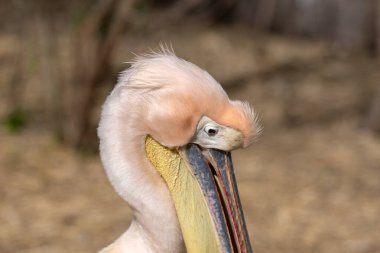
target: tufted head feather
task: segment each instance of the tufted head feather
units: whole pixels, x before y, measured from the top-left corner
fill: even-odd
[[[193,64],[177,57],[172,50],[162,47],[160,51],[136,57],[130,68],[121,74],[118,84],[121,92],[121,98],[127,100],[124,104],[130,107],[131,103],[136,107],[127,109],[126,117],[132,117],[136,115],[139,122],[139,128],[143,127],[144,134],[149,134],[163,145],[170,147],[185,145],[190,141],[195,132],[197,124],[202,116],[207,116],[219,124],[236,129],[244,135],[244,147],[248,146],[256,138],[260,131],[256,114],[247,102],[237,101],[231,101],[218,82],[205,71]],[[136,101],[134,104],[131,99]]]

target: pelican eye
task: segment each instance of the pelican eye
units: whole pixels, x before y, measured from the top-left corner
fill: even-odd
[[[218,132],[218,129],[212,126],[206,126],[205,129],[204,129],[207,134],[211,137],[215,136]]]

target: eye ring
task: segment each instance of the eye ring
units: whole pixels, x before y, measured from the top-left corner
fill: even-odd
[[[204,130],[210,137],[212,137],[218,134],[218,129],[214,127],[210,126],[206,126]]]

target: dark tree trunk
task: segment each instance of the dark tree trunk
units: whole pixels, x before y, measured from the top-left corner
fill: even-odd
[[[366,128],[370,129],[372,131],[376,132],[380,132],[380,87],[377,92],[377,93],[372,101],[372,105],[371,105],[367,121],[366,126]]]
[[[73,66],[73,78],[71,92],[71,104],[70,127],[66,134],[66,140],[70,143],[78,147],[83,147],[92,144],[96,138],[96,128],[92,121],[94,102],[95,104],[98,89],[110,75],[111,59],[114,50],[117,44],[120,40],[127,23],[127,19],[132,5],[134,1],[112,0],[104,0],[97,3],[89,13],[82,26],[79,30],[73,48],[73,57],[75,60]]]

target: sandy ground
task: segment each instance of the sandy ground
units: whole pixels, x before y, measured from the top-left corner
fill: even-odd
[[[260,113],[265,130],[259,141],[248,149],[234,152],[233,156],[242,201],[250,234],[255,252],[287,253],[304,252],[380,253],[380,138],[365,131],[361,127],[368,102],[380,79],[378,62],[360,57],[339,56],[332,54],[332,48],[322,44],[274,37],[256,36],[249,31],[239,28],[230,29],[210,27],[201,29],[187,28],[175,33],[168,31],[149,35],[138,33],[126,42],[137,53],[165,38],[172,42],[178,54],[206,68],[224,84],[231,97],[250,101]],[[108,183],[97,155],[81,154],[56,142],[43,126],[31,124],[19,134],[10,134],[4,127],[0,129],[0,253],[95,252],[112,241],[127,228],[131,218],[131,212],[126,203],[119,198]],[[116,62],[122,62],[132,56],[120,47]],[[29,86],[37,85],[38,80],[30,80]],[[38,113],[38,103],[30,102]]]

